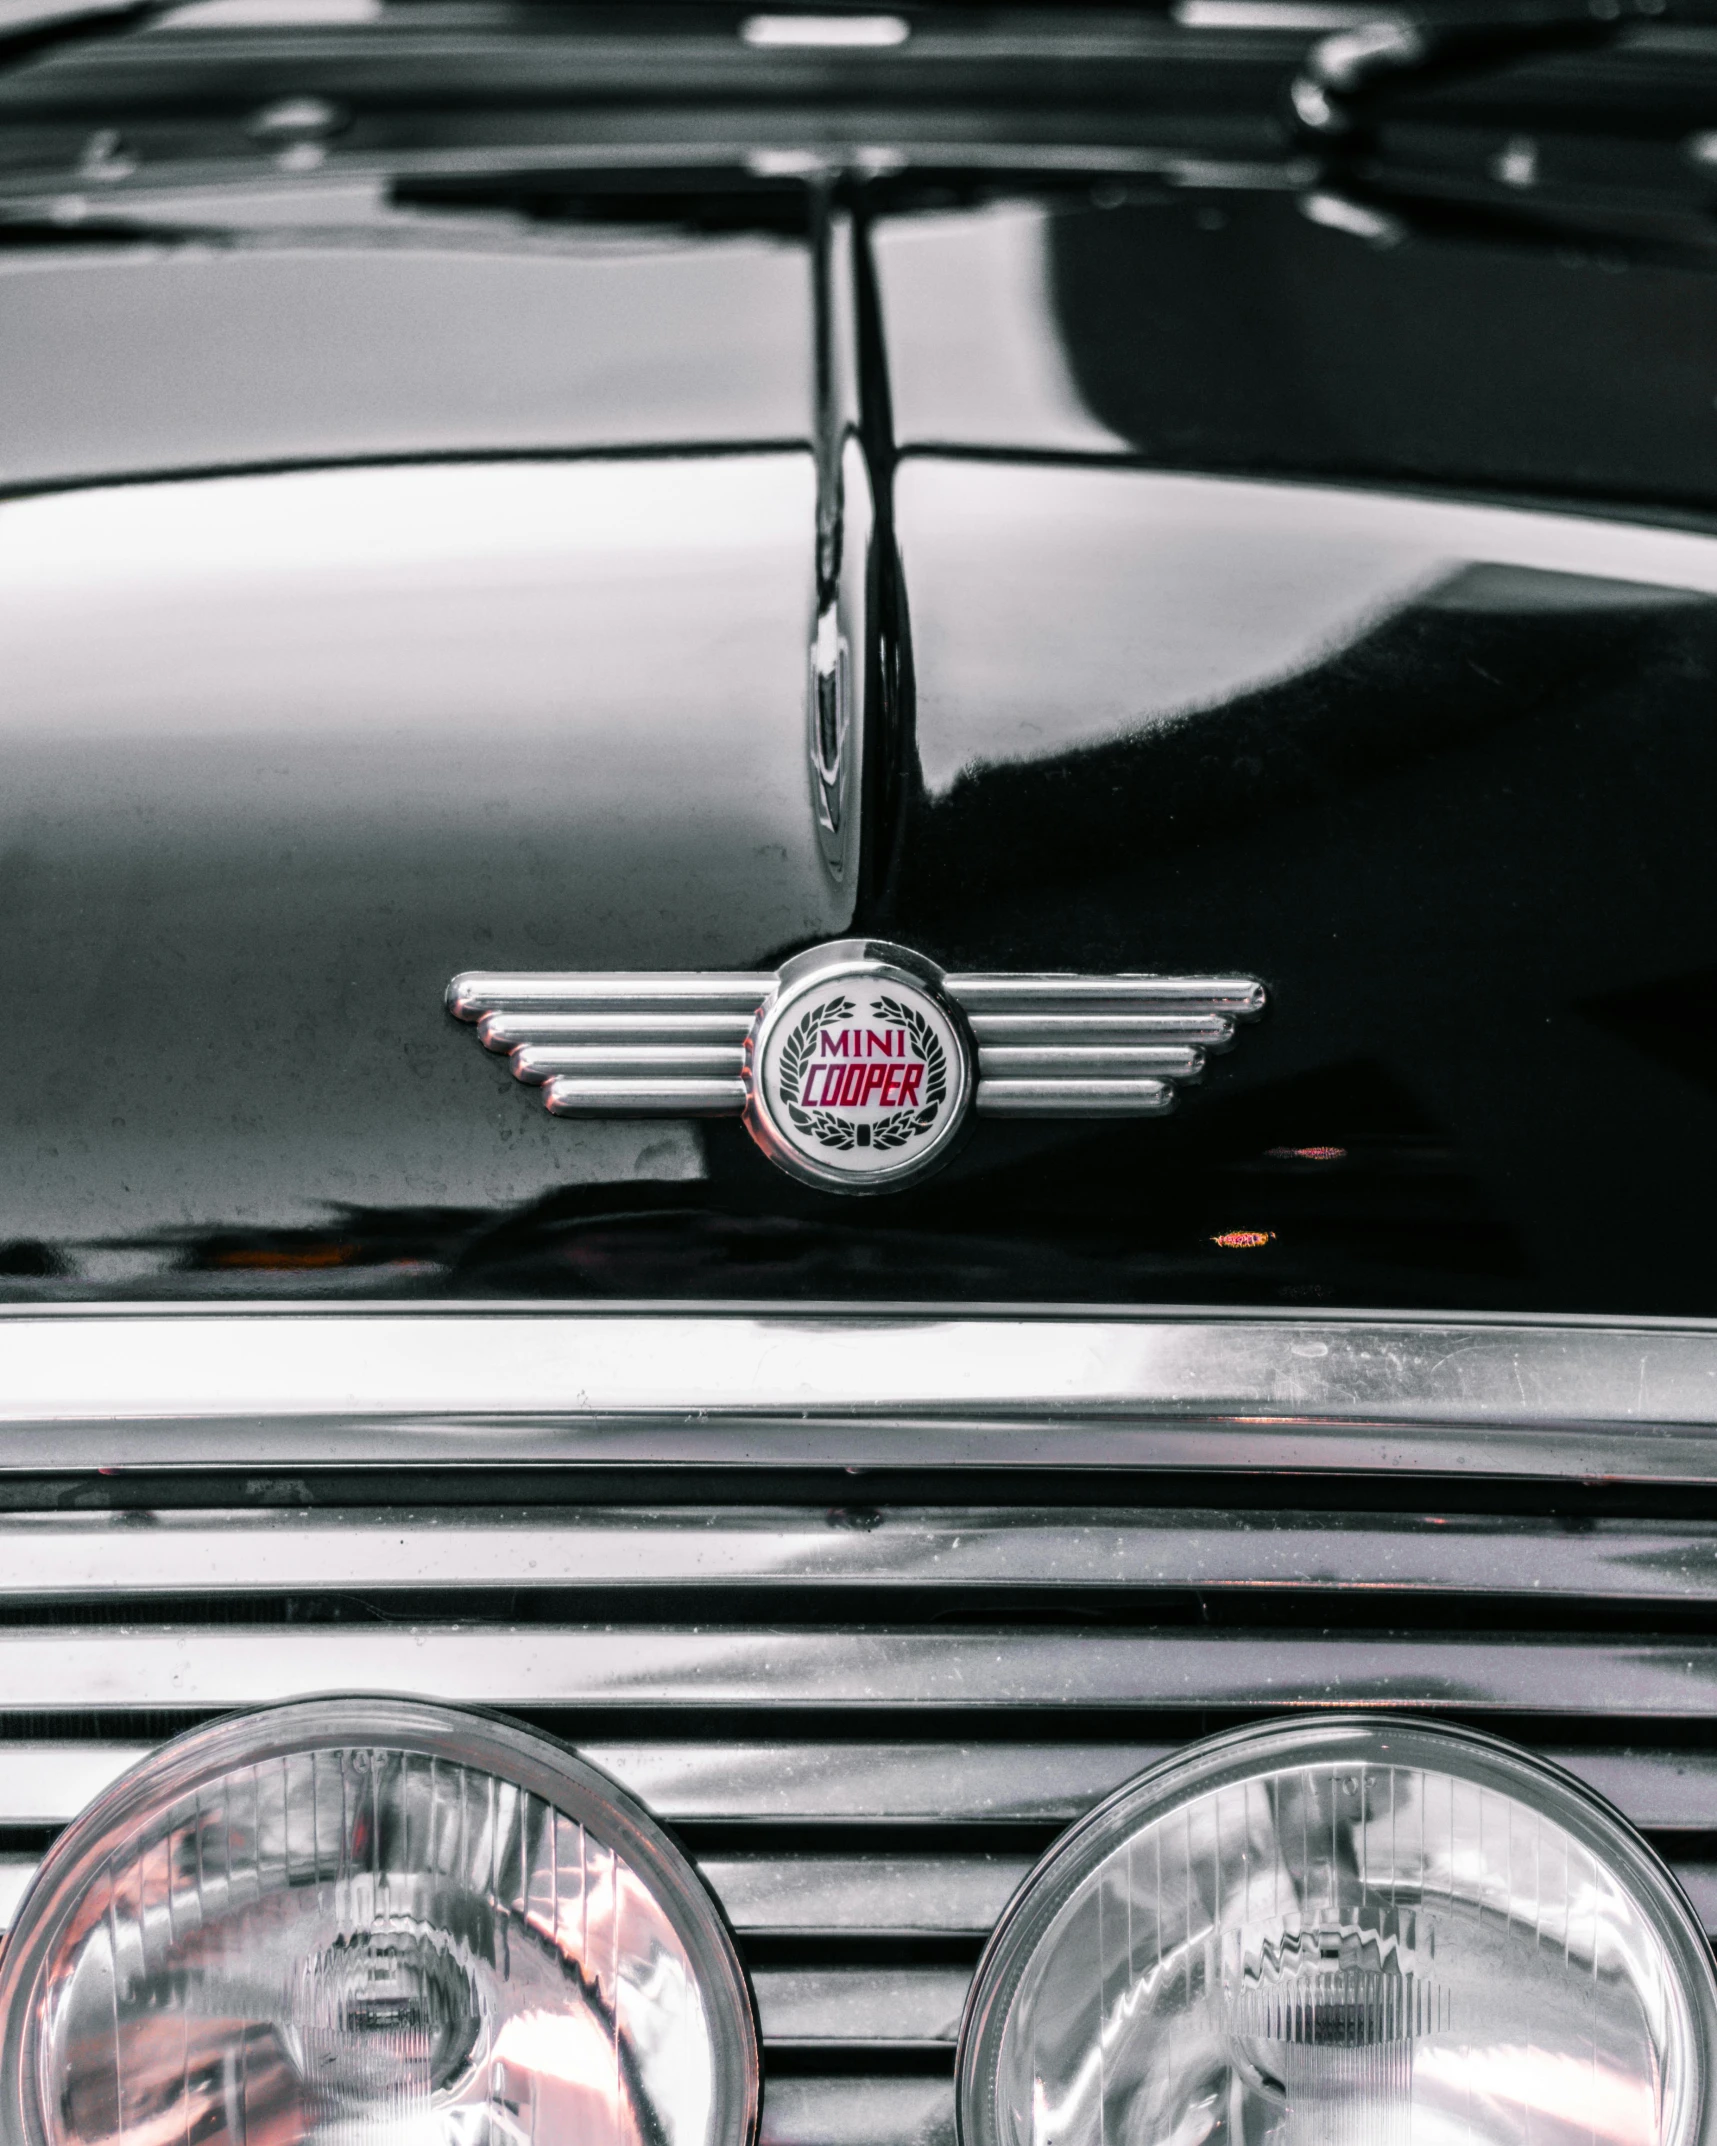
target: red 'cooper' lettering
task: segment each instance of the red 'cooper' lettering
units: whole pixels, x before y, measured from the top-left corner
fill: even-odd
[[[840,1052],[831,1048],[830,1057],[834,1062],[819,1060],[807,1071],[800,1097],[802,1107],[853,1109],[880,1103],[882,1108],[917,1107],[925,1069],[923,1062],[861,1063],[846,1061]]]

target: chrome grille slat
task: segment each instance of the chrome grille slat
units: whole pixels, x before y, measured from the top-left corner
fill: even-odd
[[[677,1822],[714,1818],[955,1824],[977,1822],[1063,1825],[1180,1747],[1166,1742],[1052,1742],[819,1744],[784,1740],[769,1744],[612,1744],[580,1741],[582,1754],[622,1781],[664,1817]],[[1544,1757],[1583,1780],[1645,1829],[1664,1832],[1709,1830],[1717,1814],[1717,1750],[1568,1747],[1551,1741],[1540,1747]]]
[[[1372,1514],[1336,1521],[1310,1514],[1206,1510],[994,1509],[954,1514],[931,1509],[825,1514],[785,1508],[610,1509],[559,1518],[480,1508],[396,1512],[384,1519],[345,1512],[224,1512],[159,1517],[140,1527],[128,1515],[38,1514],[0,1516],[0,1601],[183,1592],[192,1580],[199,1595],[362,1589],[446,1590],[512,1586],[697,1588],[740,1583],[946,1590],[969,1586],[1241,1589],[1304,1588],[1671,1601],[1717,1600],[1717,1521],[1602,1519],[1574,1534],[1553,1520]]]
[[[0,1709],[49,1713],[134,1707],[211,1709],[268,1703],[331,1689],[373,1690],[513,1707],[646,1705],[654,1709],[884,1707],[909,1712],[1097,1709],[1143,1713],[1212,1705],[1242,1709],[1338,1704],[1695,1720],[1717,1710],[1717,1640],[1525,1640],[1461,1635],[1458,1645],[1406,1635],[1248,1631],[865,1631],[426,1623],[386,1626],[132,1626],[119,1646],[107,1630],[39,1627],[0,1629]]]
[[[1165,1743],[956,1744],[947,1742],[834,1744],[782,1740],[770,1743],[580,1743],[585,1756],[623,1781],[663,1816],[676,1820],[731,1819],[1064,1823],[1176,1747]]]
[[[814,1930],[875,1934],[962,1933],[978,1938],[986,1935],[1035,1859],[1029,1856],[941,1855],[788,1855],[730,1856],[705,1854],[699,1865],[722,1901],[735,1928],[741,1932]]]
[[[896,1966],[891,1968],[759,1969],[752,1976],[764,2036],[770,2043],[953,2043],[971,1977],[961,1968]]]
[[[21,1740],[0,1743],[0,1826],[60,1825],[69,1821],[111,1781],[147,1755],[150,1744],[65,1740],[43,1741]]]
[[[1064,1822],[1176,1747],[1168,1744],[902,1744],[611,1742],[579,1738],[578,1750],[669,1821],[937,1821]],[[64,1824],[112,1779],[147,1753],[150,1746],[64,1739],[0,1744],[0,1826]]]
[[[816,1743],[603,1742],[580,1739],[576,1748],[671,1823],[705,1820],[942,1825],[978,1822],[1063,1825],[1179,1747],[1170,1743]],[[1588,1783],[1644,1829],[1664,1832],[1708,1830],[1717,1811],[1717,1751],[1703,1749],[1629,1750],[1549,1745],[1542,1755]],[[70,1821],[99,1790],[148,1753],[147,1745],[66,1740],[6,1742],[0,1749],[0,1826],[58,1826]]]
[[[951,2081],[889,2078],[789,2078],[769,2082],[764,2097],[760,2146],[952,2146],[954,2125]]]

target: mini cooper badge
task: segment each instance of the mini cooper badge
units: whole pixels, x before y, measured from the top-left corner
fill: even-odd
[[[965,1120],[974,1085],[974,1052],[965,1019],[943,991],[938,972],[914,956],[879,942],[846,942],[815,950],[784,965],[746,1040],[744,1116],[753,1137],[769,1157],[796,1177],[839,1190],[881,1190],[919,1176],[941,1161]]]
[[[829,943],[791,958],[775,973],[668,972],[466,973],[452,979],[446,1002],[490,1050],[507,1053],[517,1079],[541,1087],[552,1114],[602,1117],[741,1115],[763,1153],[794,1177],[835,1192],[880,1192],[914,1181],[947,1159],[971,1115],[1077,1119],[1157,1115],[1172,1107],[1177,1084],[1200,1078],[1206,1056],[1233,1043],[1236,1025],[1263,1012],[1265,988],[1252,978],[1034,973],[945,974],[918,954],[883,941],[855,939]]]

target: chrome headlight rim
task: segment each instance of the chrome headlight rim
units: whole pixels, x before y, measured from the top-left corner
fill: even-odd
[[[585,1826],[636,1869],[682,1941],[709,2009],[713,2075],[709,2146],[756,2146],[761,2114],[760,2038],[754,1996],[724,1911],[691,1857],[631,1793],[560,1741],[496,1712],[397,1696],[341,1693],[226,1714],[174,1737],[103,1790],[54,1841],[22,1899],[0,1956],[0,2137],[37,2146],[45,2137],[23,2053],[29,1996],[69,1917],[112,1853],[112,1840],[233,1768],[345,1745],[397,1749],[492,1772]]]
[[[1691,2097],[1699,2113],[1686,2138],[1697,2146],[1717,2146],[1717,1967],[1703,1927],[1676,1878],[1626,1816],[1566,1769],[1488,1733],[1422,1716],[1344,1713],[1281,1717],[1216,1734],[1176,1751],[1118,1787],[1057,1838],[1016,1889],[980,1955],[963,2011],[955,2064],[955,2136],[958,2146],[1008,2146],[995,2121],[994,2099],[1001,2040],[1015,1996],[1042,1940],[1094,1870],[1142,1824],[1211,1790],[1259,1775],[1271,1761],[1311,1763],[1376,1760],[1385,1739],[1392,1763],[1432,1765],[1458,1750],[1468,1778],[1541,1808],[1634,1890],[1663,1941],[1690,2018]]]

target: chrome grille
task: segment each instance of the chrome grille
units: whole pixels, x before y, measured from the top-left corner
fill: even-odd
[[[1573,1517],[1424,1510],[1424,1487],[1405,1477],[1409,1510],[1344,1510],[1380,1484],[1325,1488],[1319,1510],[796,1505],[11,1513],[0,1520],[0,1907],[9,1913],[55,1828],[156,1739],[216,1711],[319,1691],[392,1691],[507,1708],[562,1734],[675,1826],[729,1910],[755,1981],[766,2045],[765,2137],[781,2146],[940,2141],[952,2136],[951,2055],[966,1984],[987,1930],[1030,1863],[1075,1815],[1169,1749],[1230,1723],[1302,1708],[1363,1703],[1487,1724],[1558,1760],[1609,1796],[1659,1843],[1707,1921],[1716,1924],[1717,1519],[1632,1516],[1588,1490]],[[1265,1479],[1223,1495],[1267,1497]]]

